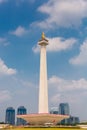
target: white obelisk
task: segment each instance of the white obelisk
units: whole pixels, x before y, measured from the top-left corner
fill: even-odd
[[[40,76],[39,91],[39,113],[48,113],[48,92],[47,77],[47,70],[46,55],[46,45],[48,45],[48,41],[45,37],[44,33],[42,33],[41,41],[40,39],[38,43],[40,46]]]

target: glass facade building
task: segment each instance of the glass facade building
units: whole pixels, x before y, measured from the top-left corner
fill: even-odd
[[[15,125],[15,109],[13,107],[9,107],[6,109],[5,122],[7,124]]]
[[[69,115],[70,114],[69,105],[68,103],[60,103],[59,106],[59,114],[64,115]]]
[[[70,116],[70,118],[68,120],[68,124],[73,125],[81,123],[80,122],[79,117]]]
[[[60,103],[59,106],[59,114],[64,115],[70,115],[69,104],[67,103]],[[61,124],[68,124],[68,119],[65,119],[61,121]]]
[[[27,114],[27,111],[25,107],[23,106],[19,106],[21,107],[18,107],[17,111],[17,115],[23,115]],[[17,118],[17,125],[25,125],[26,123],[26,121],[20,118]]]

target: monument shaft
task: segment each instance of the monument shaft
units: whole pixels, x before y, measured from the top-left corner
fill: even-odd
[[[40,52],[40,76],[39,91],[39,113],[48,113],[48,92],[47,77],[47,70],[46,55],[46,45],[48,44],[47,41],[46,42],[43,38],[39,43],[40,47],[41,45]]]

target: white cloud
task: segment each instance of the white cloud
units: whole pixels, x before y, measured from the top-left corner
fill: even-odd
[[[0,103],[4,102],[11,99],[11,95],[9,91],[7,90],[4,90],[0,91]]]
[[[79,105],[79,108],[81,104],[83,104],[83,108],[82,109],[84,110],[85,101],[87,100],[87,80],[83,78],[82,78],[78,80],[66,80],[62,78],[55,76],[51,76],[53,77],[49,78],[48,82],[49,86],[49,90],[50,96],[51,94],[50,101],[51,105],[56,106],[54,105],[58,105],[58,103],[63,102],[67,102],[72,105],[73,109],[74,109],[76,109],[72,111],[75,111],[78,107]],[[75,108],[74,107],[75,105]],[[78,110],[77,111],[78,113]]]
[[[80,108],[82,103],[83,105],[83,111],[84,109],[84,105],[85,107],[84,100],[87,100],[87,92],[78,92],[80,93],[76,92],[77,93],[73,92],[71,93],[65,93],[67,94],[63,93],[58,94],[60,93],[58,93],[54,94],[50,99],[50,101],[51,103],[57,105],[55,104],[59,105],[57,104],[63,102],[68,102],[70,106],[71,104],[73,108],[74,106],[75,108],[75,110],[72,111],[75,111],[76,109],[76,112],[78,112],[78,108],[77,111],[76,108],[79,106]],[[81,97],[83,98],[80,98]],[[87,109],[87,106],[86,107]],[[81,112],[81,109],[80,110]],[[74,112],[74,114],[75,114],[75,113]],[[79,115],[80,115],[80,114],[79,113]]]
[[[21,36],[22,36],[27,33],[27,30],[21,26],[20,26],[17,28],[15,29],[17,30],[11,31],[9,33],[20,37]]]
[[[17,70],[16,72],[16,69],[8,68],[2,59],[0,59],[0,75],[11,75],[16,74]]]
[[[49,86],[52,86],[57,88],[59,92],[71,91],[76,90],[87,90],[87,80],[83,78],[78,80],[67,80],[60,78],[56,76],[53,76],[49,79],[48,83],[49,81]]]
[[[62,38],[58,37],[54,37],[56,38],[51,38],[47,39],[49,40],[49,45],[47,49],[49,50],[47,51],[59,51],[66,50],[72,48],[72,46],[76,43],[76,39],[72,38],[66,39],[66,40]]]
[[[10,44],[7,40],[6,38],[1,38],[0,36],[0,45],[2,45],[6,46]]]
[[[60,37],[56,37],[52,38],[48,38],[49,42],[49,46],[47,46],[47,51],[52,52],[62,51],[72,48],[72,47],[77,41],[77,40],[73,38],[65,39],[64,39]],[[35,53],[39,52],[40,49],[38,44],[37,46],[35,46],[32,48]]]
[[[43,21],[39,22],[38,25],[43,28],[48,28],[46,29],[51,28],[56,27],[56,28],[60,26],[61,27],[65,27],[78,26],[82,23],[82,19],[87,18],[87,0],[71,0],[73,1],[69,0],[49,0],[49,1],[38,8],[38,12],[39,10],[42,14],[43,13],[47,14],[47,18]]]
[[[85,42],[80,46],[80,51],[79,55],[76,56],[69,60],[71,61],[68,61],[72,64],[77,65],[83,65],[87,64],[87,40],[83,41]]]

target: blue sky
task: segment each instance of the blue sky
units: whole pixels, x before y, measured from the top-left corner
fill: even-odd
[[[49,46],[47,46],[47,56],[48,78],[49,100],[49,111],[51,107],[58,107],[59,103],[64,102],[68,102],[70,107],[70,113],[74,116],[79,116],[82,121],[87,120],[87,102],[86,104],[87,98],[87,0],[77,0],[79,1],[73,0],[74,1],[68,0],[10,0],[0,0],[0,107],[0,121],[4,121],[5,115],[5,111],[7,107],[12,106],[17,110],[18,106],[24,105],[27,109],[29,113],[33,113],[38,112],[38,99],[39,77],[39,47],[37,44],[39,39],[41,38],[41,33],[44,32],[49,41]]]

